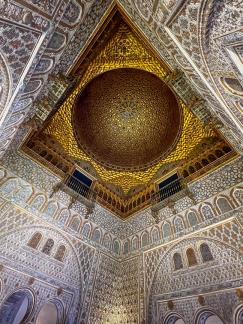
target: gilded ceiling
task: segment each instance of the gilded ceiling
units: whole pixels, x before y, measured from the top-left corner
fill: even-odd
[[[102,105],[104,111],[99,110],[104,121],[95,118],[99,116],[98,111],[88,118],[86,114],[82,122],[83,111],[78,118],[79,125],[74,126],[72,122],[72,112],[78,98],[90,81],[101,74],[115,69],[128,68],[138,69],[152,73],[157,76],[156,82],[162,84],[169,72],[168,68],[153,55],[125,22],[121,21],[109,40],[105,42],[103,47],[93,55],[80,79],[78,86],[72,92],[49,122],[44,132],[57,140],[71,157],[75,159],[89,162],[96,170],[103,181],[121,187],[125,193],[135,186],[147,184],[165,164],[177,162],[188,157],[193,149],[206,138],[215,135],[213,131],[205,128],[199,120],[180,101],[178,107],[170,90],[165,86],[160,94],[156,85],[154,91],[150,90],[150,102],[147,106],[148,101],[142,105],[142,115],[137,114],[139,96],[129,95],[131,100],[127,100],[120,94],[115,105]],[[97,132],[96,137],[89,135],[89,142],[84,142],[86,132],[84,123],[88,122],[88,131]],[[110,142],[104,143],[100,137],[105,135]],[[176,138],[180,128],[180,114],[182,121],[179,140]],[[133,170],[136,163],[144,170]],[[165,105],[157,105],[161,100],[168,103]],[[116,155],[110,152],[110,148],[115,149]],[[136,84],[129,83],[131,87],[136,88]],[[78,126],[83,131],[77,134]],[[124,170],[114,170],[115,166],[119,168]],[[133,148],[137,149],[133,156]],[[150,163],[148,169],[143,168]],[[169,108],[176,110],[172,113]],[[108,91],[112,93],[112,86]],[[76,131],[76,138],[74,134],[74,127]],[[165,92],[169,93],[170,100]],[[171,148],[175,149],[168,154]],[[154,149],[151,154],[150,147]],[[120,91],[118,86],[115,91]],[[101,100],[101,93],[100,97],[95,100]],[[145,106],[150,108],[146,111]],[[121,133],[118,138],[119,129]],[[155,110],[152,114],[153,106]],[[159,159],[159,155],[164,157]]]
[[[168,86],[159,78],[151,73],[142,70],[131,68],[124,68],[109,71],[101,74],[90,82],[81,93],[74,106],[73,117],[74,130],[78,144],[82,150],[99,163],[114,170],[143,170],[157,163],[164,157],[167,156],[174,147],[179,138],[180,130],[181,109],[178,104],[175,96]]]

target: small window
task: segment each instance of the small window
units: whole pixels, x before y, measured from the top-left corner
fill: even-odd
[[[216,157],[212,154],[211,153],[208,157],[208,158],[210,162],[214,162],[216,159]]]
[[[187,249],[186,253],[188,261],[189,268],[190,267],[196,265],[197,265],[197,261],[195,253],[193,249],[192,248],[188,248],[190,249]]]
[[[186,169],[185,171],[184,169],[183,174],[184,179],[185,178],[189,176],[189,174]]]
[[[64,245],[60,245],[62,246],[59,246],[57,251],[55,255],[55,259],[56,259],[62,262],[64,258],[66,250],[65,246]]]
[[[217,150],[216,149],[215,154],[218,158],[223,156],[224,154],[221,150]]]
[[[223,149],[223,150],[225,153],[229,153],[231,150],[232,149],[228,146],[224,146]]]
[[[195,163],[196,170],[200,170],[202,167],[202,165],[198,162]]]
[[[45,244],[42,250],[42,252],[48,255],[50,255],[52,249],[54,245],[54,241],[52,239],[48,239]]]
[[[144,232],[142,235],[142,239],[141,246],[144,247],[149,244],[149,236],[147,232]]]
[[[190,174],[193,174],[195,172],[195,168],[194,170],[193,166],[189,166],[189,168],[188,169]]]
[[[201,244],[200,248],[200,252],[203,260],[203,262],[207,262],[213,260],[213,257],[211,251],[209,247],[206,243],[202,243],[204,244]]]
[[[113,246],[113,250],[116,254],[120,254],[120,245],[118,241],[116,240],[115,239]]]
[[[42,235],[39,233],[35,233],[29,241],[27,245],[30,247],[31,247],[35,249],[37,248],[42,238]]]
[[[175,253],[173,256],[174,265],[174,269],[177,270],[182,269],[183,267],[182,259],[180,254],[179,253]]]
[[[225,197],[221,197],[217,199],[217,204],[222,214],[230,211],[231,209],[232,211],[232,208],[228,200],[229,199],[223,198]]]
[[[202,159],[201,163],[202,163],[203,166],[205,166],[209,164],[208,160],[206,159]]]
[[[129,252],[129,243],[127,240],[124,244],[123,249],[124,254],[128,254]]]

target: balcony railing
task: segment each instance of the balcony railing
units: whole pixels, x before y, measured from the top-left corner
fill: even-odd
[[[182,190],[185,186],[183,180],[183,178],[179,178],[168,184],[162,188],[152,196],[152,204],[155,204],[160,202],[174,195]]]
[[[64,191],[69,194],[72,198],[72,201],[78,201],[86,205],[87,207],[92,208],[94,207],[96,199],[96,194],[91,188],[86,185],[81,181],[72,175],[68,174],[65,178],[58,186],[57,190],[60,189]]]
[[[77,193],[82,196],[88,199],[92,199],[93,195],[93,193],[91,189],[86,185],[78,179],[75,177],[71,175],[68,175],[65,180],[64,183],[66,186],[70,188]]]

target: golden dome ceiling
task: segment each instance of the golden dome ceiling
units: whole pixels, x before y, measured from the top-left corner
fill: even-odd
[[[213,131],[204,127],[200,121],[192,114],[182,102],[180,102],[180,107],[183,118],[181,125],[181,131],[179,140],[169,155],[165,156],[155,164],[145,170],[115,170],[106,167],[91,156],[85,152],[74,136],[75,128],[72,122],[72,116],[73,108],[77,99],[85,88],[88,83],[96,77],[114,69],[127,68],[141,69],[154,74],[163,81],[169,73],[168,67],[164,64],[147,49],[147,44],[137,37],[134,31],[121,19],[115,27],[109,31],[109,26],[97,40],[98,44],[86,53],[86,58],[82,60],[82,56],[78,63],[78,67],[73,68],[79,76],[79,84],[66,99],[55,115],[51,117],[43,132],[60,143],[67,154],[74,159],[88,162],[93,166],[102,181],[120,187],[126,194],[132,188],[137,186],[146,185],[165,164],[178,162],[188,157],[193,149],[206,138],[216,135]],[[149,152],[147,152],[147,164],[150,159]],[[130,108],[126,110],[125,115],[129,115]],[[173,135],[171,143],[177,139]],[[151,116],[145,121],[149,124]],[[123,155],[127,154],[125,150],[121,150]],[[110,118],[111,122],[111,115],[107,114],[106,118]],[[178,130],[178,124],[175,129],[175,134]],[[160,153],[166,152],[166,147]],[[126,103],[121,105],[126,108]],[[102,37],[107,38],[104,42]],[[161,134],[157,132],[157,137]],[[108,131],[107,126],[104,130]],[[135,120],[133,117],[133,124]]]
[[[180,128],[181,110],[173,93],[167,85],[159,78],[153,74],[139,69],[130,68],[120,68],[103,73],[96,77],[87,85],[78,98],[74,106],[73,115],[73,120],[74,130],[78,144],[86,153],[99,163],[108,168],[116,170],[143,170],[155,164],[170,153],[179,139]]]

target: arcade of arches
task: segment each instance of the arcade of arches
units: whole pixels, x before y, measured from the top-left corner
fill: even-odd
[[[0,315],[0,324],[243,324],[243,59],[243,0],[0,0]]]

